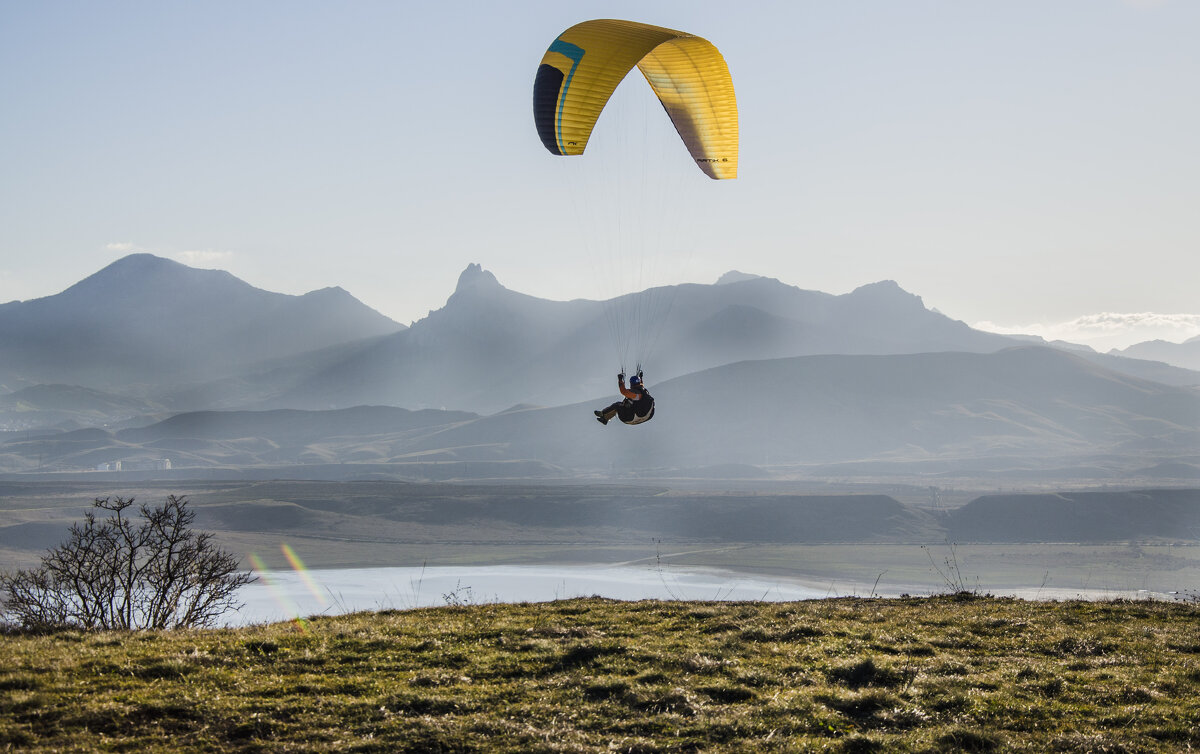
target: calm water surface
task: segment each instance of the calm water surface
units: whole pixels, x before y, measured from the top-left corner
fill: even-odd
[[[835,596],[830,589],[816,589],[783,579],[718,570],[615,565],[571,566],[405,567],[258,572],[259,581],[243,588],[239,596],[245,605],[237,615],[230,614],[227,623],[235,625],[277,621],[322,614],[338,614],[363,610],[401,609],[458,604],[539,602],[593,596],[625,600],[655,599],[787,601]]]
[[[258,582],[244,587],[239,596],[245,605],[239,612],[226,614],[224,625],[244,625],[366,610],[402,609],[459,604],[540,602],[594,596],[623,600],[662,599],[666,600],[787,601],[873,594],[890,598],[906,592],[916,595],[946,591],[917,588],[890,590],[853,582],[832,583],[819,587],[782,577],[715,569],[635,565],[511,566],[401,567],[257,572]],[[1176,599],[1175,595],[1137,590],[1091,589],[1050,589],[1043,587],[1017,587],[984,590],[997,596],[1007,595],[1034,600],[1077,599]]]

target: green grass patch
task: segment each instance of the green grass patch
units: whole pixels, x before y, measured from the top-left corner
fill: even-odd
[[[539,604],[458,606],[311,618],[304,626],[294,623],[205,631],[7,635],[0,642],[0,747],[34,751],[590,752],[791,751],[874,752],[1172,752],[1200,747],[1200,655],[1192,650],[1200,633],[1200,607],[1166,602],[1048,603],[952,596],[887,600],[838,599],[791,603],[620,602],[592,598]]]

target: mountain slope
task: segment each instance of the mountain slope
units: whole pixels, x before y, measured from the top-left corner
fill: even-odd
[[[0,363],[8,380],[69,383],[104,389],[134,383],[154,385],[181,380],[197,381],[236,374],[261,360],[289,356],[337,343],[399,331],[405,328],[363,305],[340,288],[328,288],[298,297],[259,290],[223,271],[196,269],[148,254],[134,254],[123,258],[58,294],[25,302],[11,302],[0,309]]]
[[[369,309],[341,289],[329,288],[296,297],[262,291],[222,271],[192,269],[148,254],[125,257],[54,297],[0,305],[0,383],[10,390],[38,383],[58,383],[137,398],[152,413],[221,409],[331,409],[367,405],[497,412],[514,405],[553,406],[614,394],[614,374],[622,365],[612,325],[632,312],[653,311],[645,338],[657,345],[645,367],[651,384],[733,363],[825,354],[885,355],[944,352],[991,353],[1021,341],[977,330],[925,307],[921,299],[888,280],[866,285],[842,296],[803,289],[769,278],[730,273],[715,285],[684,284],[628,294],[609,301],[549,301],[509,290],[477,263],[465,268],[445,305],[407,329]],[[1200,374],[1156,362],[1092,353],[1086,357],[1106,368],[1169,384],[1198,384]],[[11,425],[29,428],[56,426],[72,418],[27,410]],[[115,406],[113,417],[128,421],[129,409]],[[98,414],[93,427],[112,422]]]
[[[1195,538],[1200,535],[1200,492],[1193,489],[1119,492],[1069,492],[1033,495],[991,495],[978,498],[943,515],[951,541],[1080,542],[1134,540],[1148,538]]]
[[[599,407],[608,397],[586,404],[501,415],[453,428],[418,442],[416,447],[495,444],[511,457],[535,458],[566,467],[682,467],[726,463],[781,465],[893,460],[908,463],[934,459],[1009,459],[1010,465],[1033,468],[1111,453],[1129,462],[1200,455],[1200,395],[1196,391],[1148,382],[1103,369],[1075,355],[1047,348],[1021,347],[990,354],[948,353],[875,356],[817,356],[746,362],[716,368],[649,387],[657,400],[656,420],[636,428],[591,426],[590,409]]]
[[[1130,346],[1122,350],[1110,352],[1126,357],[1164,362],[1175,366],[1193,370],[1200,370],[1200,335],[1180,343],[1158,340],[1147,341]]]
[[[865,286],[843,296],[803,290],[768,278],[751,278],[715,285],[683,285],[631,294],[609,301],[546,301],[508,290],[478,265],[469,266],[446,305],[414,325],[317,374],[268,405],[345,406],[368,403],[423,407],[451,407],[481,412],[496,412],[516,403],[555,405],[612,390],[613,376],[620,365],[611,336],[608,309],[663,310],[651,336],[658,349],[653,362],[646,365],[650,378],[659,381],[736,361],[826,353],[888,354],[943,350],[992,351],[1014,344],[1006,337],[978,331],[925,308],[920,299],[890,281]]]
[[[473,264],[465,270],[447,304],[407,330],[378,341],[319,372],[270,405],[347,407],[364,403],[399,405],[411,408],[465,408],[469,410],[496,411],[521,402],[550,403],[531,365],[538,356],[562,341],[565,335],[597,317],[599,305],[594,302],[559,302],[535,298],[503,288],[492,274]]]
[[[51,427],[69,429],[118,423],[149,415],[166,413],[163,406],[140,398],[113,394],[71,385],[39,384],[0,396],[0,432]]]
[[[168,455],[174,466],[353,462],[403,464],[416,461],[495,462],[531,461],[559,468],[567,475],[662,473],[731,464],[770,467],[796,474],[830,464],[885,464],[910,470],[982,469],[1032,471],[1086,466],[1097,479],[1170,464],[1189,469],[1200,457],[1200,392],[1132,378],[1100,367],[1077,355],[1042,347],[1019,347],[990,354],[828,355],[740,362],[649,386],[658,404],[655,420],[635,428],[597,424],[590,412],[611,400],[604,394],[589,403],[550,408],[517,408],[484,418],[465,413],[364,407],[334,411],[208,412],[182,415],[143,429],[97,434],[97,429],[0,444],[0,461],[9,456],[8,470],[31,468],[35,459],[63,470],[136,455]]]

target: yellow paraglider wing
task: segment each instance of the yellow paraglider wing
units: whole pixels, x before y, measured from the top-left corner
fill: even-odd
[[[729,69],[717,48],[703,38],[670,29],[622,20],[593,20],[568,28],[551,44],[540,63],[534,86],[534,117],[539,137],[550,152],[557,155],[582,155],[601,111],[622,79],[636,64],[659,98],[697,165],[710,177],[719,179],[736,178],[738,153],[738,125],[736,100]]]

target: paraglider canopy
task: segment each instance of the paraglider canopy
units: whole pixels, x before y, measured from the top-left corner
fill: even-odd
[[[550,152],[557,155],[582,155],[598,118],[616,87],[636,64],[662,104],[699,169],[714,179],[736,179],[738,155],[738,121],[735,94],[727,65],[717,48],[705,39],[687,33],[630,21],[602,19],[583,22],[565,30],[554,40],[543,57],[535,79],[533,100],[534,118],[540,139]]]

